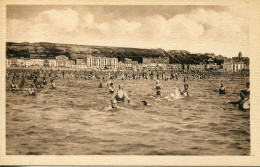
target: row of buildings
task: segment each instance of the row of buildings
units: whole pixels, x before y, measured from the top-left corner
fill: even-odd
[[[127,59],[127,60],[123,62],[119,62],[119,68],[122,69],[126,68],[135,69],[142,68],[153,69],[157,68],[161,69],[178,70],[187,70],[185,71],[194,70],[200,71],[207,70],[217,71],[230,72],[237,72],[245,70],[249,70],[249,58],[246,57],[242,57],[241,51],[240,53],[239,51],[238,57],[227,58],[220,55],[216,56],[212,53],[207,53],[208,58],[209,56],[208,63],[201,62],[200,64],[170,64],[169,62],[169,58],[165,57],[151,58],[143,58],[142,64],[138,64],[138,62]],[[223,60],[221,61],[223,62],[218,64],[214,62],[214,59]]]
[[[142,58],[142,63],[133,60],[129,58],[126,58],[119,62],[117,58],[99,57],[88,55],[83,58],[79,58],[71,60],[64,55],[60,55],[55,57],[55,59],[28,59],[24,58],[16,59],[7,59],[6,63],[7,67],[15,66],[18,67],[35,67],[64,68],[87,69],[121,69],[119,70],[128,69],[157,69],[180,70],[187,70],[185,71],[194,70],[200,71],[207,70],[231,72],[238,72],[244,70],[249,70],[249,58],[243,56],[240,51],[238,57],[229,58],[223,57],[217,57],[224,61],[220,64],[215,63],[213,58],[209,56],[208,64],[201,62],[201,64],[169,64],[169,58],[167,57],[146,58]]]
[[[64,55],[60,55],[55,57],[55,59],[33,59],[25,58],[15,59],[17,58],[11,59],[7,59],[6,62],[7,67],[15,66],[16,67],[37,67],[62,68],[84,68],[111,69],[118,69],[118,59],[116,58],[101,57],[87,56],[84,58],[78,58],[74,60],[69,60],[69,58]]]

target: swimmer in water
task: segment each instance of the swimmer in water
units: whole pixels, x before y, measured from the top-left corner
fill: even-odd
[[[34,78],[34,81],[33,81],[36,87],[40,86],[39,85],[38,80],[37,82],[38,77],[36,75]]]
[[[36,95],[36,89],[34,84],[31,84],[30,88],[28,90],[29,95],[34,96]]]
[[[43,77],[43,81],[41,83],[40,88],[44,88],[46,86],[47,82],[45,78],[46,77]]]
[[[159,96],[161,96],[161,90],[160,92],[161,88],[161,83],[160,85],[159,80],[156,80],[156,94],[157,98]]]
[[[250,93],[250,83],[248,81],[246,84],[246,89],[247,87],[246,91],[249,95]]]
[[[101,79],[99,80],[99,84],[98,88],[102,88],[103,87]]]
[[[237,101],[233,101],[225,102],[224,104],[230,103],[228,104],[238,105],[238,109],[243,110],[241,111],[248,110],[250,107],[250,101],[249,94],[247,94],[243,89],[240,94],[240,99]],[[246,93],[248,96],[245,96]]]
[[[238,105],[238,109],[242,110],[243,111],[249,110],[250,108],[250,92],[249,87],[250,85],[248,81],[246,84],[247,90],[242,90],[240,93],[240,99],[237,101],[230,101],[223,103],[225,104],[229,104],[227,103],[235,105],[239,104]]]
[[[179,88],[180,92],[180,94],[184,96],[189,96],[188,87],[189,87],[188,84],[184,84],[184,90],[182,92]]]
[[[109,79],[106,84],[107,88],[108,89],[112,82],[112,81],[113,80]]]
[[[107,93],[114,93],[115,91],[114,84],[111,82],[107,89]]]
[[[16,80],[14,79],[12,79],[12,83],[10,89],[11,90],[19,90],[19,88],[17,84],[16,85]]]
[[[42,85],[45,86],[46,86],[47,82],[44,76],[43,78]]]
[[[111,101],[111,107],[113,108],[117,108],[117,101],[118,100],[114,99],[112,100]]]
[[[142,105],[147,106],[148,105],[147,101],[142,101]]]
[[[22,77],[21,83],[19,85],[20,88],[24,88],[26,82],[24,77]]]
[[[249,89],[250,84],[248,81],[246,84],[246,90],[242,90],[240,93],[240,95],[241,99],[245,99],[249,98],[250,94],[250,87]]]
[[[51,88],[52,89],[56,89],[55,83],[53,78],[50,82]]]
[[[115,91],[115,92],[111,98],[111,102],[113,102],[114,98],[117,102],[117,103],[121,102],[125,102],[124,101],[126,98],[129,104],[130,103],[130,99],[127,94],[123,89],[123,85],[122,82],[119,86],[119,90],[117,91]]]
[[[224,86],[223,82],[221,80],[221,86],[219,90],[219,94],[226,94],[226,88]]]

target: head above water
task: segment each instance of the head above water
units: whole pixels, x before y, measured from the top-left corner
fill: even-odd
[[[189,86],[188,84],[184,84],[184,90],[188,90]]]
[[[225,86],[224,85],[224,84],[221,80],[221,87]]]
[[[111,107],[113,108],[117,108],[117,100],[115,99],[114,98],[111,102]]]
[[[249,89],[250,84],[248,81],[246,84],[247,89],[248,87]]]
[[[123,83],[120,83],[119,85],[119,89],[123,89]]]
[[[142,101],[142,104],[146,106],[147,106],[147,102],[146,101]]]

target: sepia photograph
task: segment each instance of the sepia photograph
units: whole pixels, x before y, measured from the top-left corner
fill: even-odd
[[[249,3],[243,3],[243,5],[173,5],[160,5],[94,4],[89,5],[79,4],[6,4],[6,11],[4,71],[0,76],[4,78],[5,92],[5,156],[16,155],[48,155],[86,155],[161,156],[239,156],[248,157],[252,156],[252,142],[250,98],[250,85],[252,56],[250,52],[250,24]]]

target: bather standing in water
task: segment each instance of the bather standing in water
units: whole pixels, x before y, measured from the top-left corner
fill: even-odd
[[[36,94],[36,89],[34,84],[31,84],[30,88],[28,90],[29,95],[31,96],[35,96]]]
[[[250,108],[250,90],[249,88],[250,84],[248,81],[246,84],[247,89],[246,90],[242,90],[240,93],[240,99],[237,101],[230,101],[223,103],[225,104],[229,103],[230,104],[237,105],[238,103],[238,109],[242,110],[243,111],[249,110]]]
[[[108,85],[107,92],[108,93],[114,93],[115,91],[114,85],[111,81],[110,85]]]
[[[19,90],[19,88],[17,84],[15,79],[13,77],[12,82],[10,89],[11,90]]]
[[[119,86],[119,90],[117,91],[115,91],[115,92],[111,98],[111,102],[113,102],[114,99],[118,102],[116,103],[123,102],[125,101],[126,98],[129,104],[130,103],[130,99],[127,94],[123,89],[123,85],[122,82]]]
[[[248,81],[246,84],[246,89],[247,87],[246,91],[250,96],[250,83]]]
[[[107,89],[108,89],[112,82],[112,80],[110,78],[106,83]]]
[[[99,84],[98,88],[102,88],[103,86],[102,81],[103,80],[99,79]]]
[[[180,94],[184,96],[189,96],[189,92],[188,89],[189,85],[188,84],[184,84],[184,90],[182,92],[179,88],[180,92]]]
[[[47,82],[45,77],[43,77],[43,79],[42,83],[45,87],[46,86]]]
[[[23,76],[21,82],[19,85],[20,88],[24,88],[24,87],[26,83],[25,78]]]
[[[159,95],[161,98],[161,90],[160,92],[161,88],[161,83],[160,85],[159,80],[156,80],[156,94],[157,98]]]
[[[47,82],[44,76],[40,87],[43,88],[47,85]]]
[[[219,90],[219,94],[226,94],[226,91],[227,93],[225,86],[224,88],[224,84],[221,80],[221,86]]]
[[[56,89],[56,86],[53,78],[50,82],[51,88],[52,89]]]

